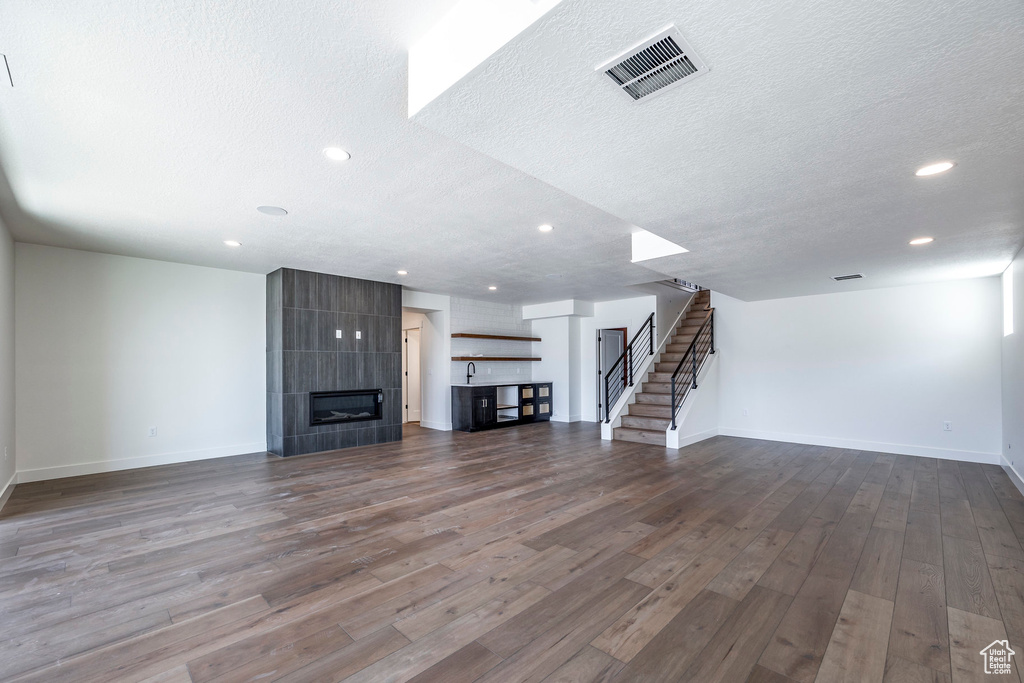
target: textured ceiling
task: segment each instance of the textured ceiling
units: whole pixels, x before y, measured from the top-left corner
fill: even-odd
[[[0,49],[11,61],[16,87],[0,88],[0,157],[24,215],[8,219],[17,240],[257,272],[286,266],[405,284],[416,289],[514,302],[533,302],[575,297],[606,298],[622,295],[625,286],[664,277],[629,261],[631,225],[534,178],[407,120],[406,48],[452,4],[451,0],[322,3],[305,1],[191,0],[68,2],[61,0],[4,0],[0,5]],[[326,161],[320,150],[336,144],[352,152],[352,160],[340,165]],[[291,211],[282,219],[256,213],[257,205],[278,205]],[[536,227],[546,222],[559,228],[543,236]],[[224,247],[226,238],[243,242],[240,250]]]
[[[0,205],[18,240],[259,272],[287,266],[395,282],[430,291],[526,303],[568,298],[605,299],[668,272],[747,300],[836,290],[828,275],[864,271],[869,279],[843,288],[889,285],[995,272],[1024,241],[1024,71],[1024,10],[1018,0],[930,3],[916,1],[795,3],[566,0],[409,121],[406,115],[406,50],[453,4],[453,0],[386,0],[339,3],[273,0],[98,0],[86,4],[51,0],[4,0],[0,5],[0,50],[10,59],[16,88],[0,85],[0,158],[21,208]],[[636,106],[593,72],[593,66],[674,21],[711,67],[709,75]],[[629,233],[636,224],[690,248],[690,254],[631,265]],[[911,175],[918,164],[951,157],[960,165],[944,176],[923,180]],[[330,164],[319,152],[336,144],[354,154],[345,165]],[[936,244],[914,251],[905,242],[920,233],[938,237]],[[269,204],[289,209],[285,218],[263,216],[254,207]],[[557,229],[544,236],[535,227],[546,221]],[[243,242],[241,249],[223,247],[225,238]]]
[[[566,0],[479,68],[421,111],[414,120],[545,181],[608,212],[690,249],[689,253],[644,264],[747,300],[993,274],[1003,269],[1024,240],[1024,9],[1019,0],[895,1],[886,3],[844,0],[753,2],[633,0],[626,5],[620,0]],[[711,68],[710,74],[638,104],[627,100],[595,66],[674,22]],[[953,158],[959,166],[941,176],[918,178],[912,174],[918,166]],[[827,276],[865,272],[862,282],[835,284]],[[906,242],[923,234],[936,237],[934,245],[912,248]]]

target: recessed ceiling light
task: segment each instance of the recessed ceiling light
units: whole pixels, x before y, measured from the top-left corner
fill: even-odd
[[[406,275],[409,273],[405,270],[398,270],[397,273],[399,275]]]
[[[928,176],[938,174],[947,171],[953,167],[955,163],[948,161],[944,161],[919,168],[914,174],[918,176]]]
[[[492,291],[498,290],[497,289],[497,287],[495,286],[489,286],[488,289]]]
[[[550,232],[553,230],[553,226],[549,224],[543,224],[538,227],[539,232],[540,231],[545,233]]]
[[[323,154],[332,161],[341,162],[349,160],[351,156],[348,152],[338,147],[328,147],[323,149]]]
[[[240,247],[241,243],[237,241],[233,240],[225,240],[224,243],[226,246],[233,247]]]
[[[288,214],[288,211],[280,207],[272,206],[258,206],[257,211],[264,214],[274,216],[284,216]]]
[[[915,246],[927,244],[933,242],[935,238],[929,237],[920,237],[922,238],[917,238],[910,241],[909,244]]]

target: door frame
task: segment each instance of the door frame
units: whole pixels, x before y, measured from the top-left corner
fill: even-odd
[[[623,335],[623,352],[629,346],[628,333],[628,327],[622,327],[603,327],[597,329],[596,381],[597,385],[596,395],[597,399],[597,408],[598,422],[605,421],[608,408],[603,406],[604,395],[603,388],[604,390],[601,363],[602,357],[601,353],[602,333],[606,331],[621,331]],[[624,387],[629,383],[624,373]]]
[[[409,357],[408,332],[416,332],[420,338],[417,346],[419,353],[419,361],[418,365],[419,371],[418,383],[419,389],[419,409],[420,419],[412,422],[418,423],[422,420],[423,408],[422,359],[422,326],[407,328],[402,330],[402,400],[402,424],[409,424]]]

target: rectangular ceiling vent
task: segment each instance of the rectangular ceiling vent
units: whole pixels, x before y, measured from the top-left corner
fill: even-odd
[[[633,101],[639,101],[693,79],[707,72],[708,68],[682,36],[675,26],[670,26],[658,34],[597,67],[613,80],[618,88]]]
[[[853,274],[837,276],[831,276],[831,279],[838,281],[855,280],[864,278],[864,274]]]

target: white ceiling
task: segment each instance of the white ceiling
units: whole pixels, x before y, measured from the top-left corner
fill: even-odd
[[[854,2],[564,1],[409,121],[406,114],[406,50],[450,8],[454,0],[382,0],[326,4],[308,0],[128,1],[3,0],[0,6],[0,49],[10,60],[16,87],[0,86],[0,157],[21,209],[0,205],[18,240],[259,272],[286,266],[395,282],[430,291],[524,303],[570,298],[601,299],[621,294],[630,285],[674,274],[747,300],[995,273],[1024,241],[1024,7],[1016,0]],[[592,67],[674,21],[707,62],[711,73],[642,104],[629,103]],[[639,265],[629,263],[632,226],[645,228],[689,248],[691,252]],[[916,166],[946,158],[959,162],[954,171],[928,180],[913,177]],[[354,154],[345,165],[330,164],[319,152],[336,144]],[[827,275],[864,271],[864,283],[834,284]],[[254,211],[262,204],[285,206],[291,213],[278,219]],[[920,234],[934,235],[937,243],[914,250],[905,243]],[[549,235],[536,232],[540,222],[557,226]],[[225,238],[241,241],[241,249],[223,247]]]
[[[781,297],[1000,272],[1022,244],[1024,228],[1024,5],[1017,0],[976,0],[936,3],[927,0],[778,2],[699,0],[565,0],[481,67],[422,110],[414,120],[541,179],[612,214],[688,248],[691,253],[659,260],[653,267],[744,299]],[[639,104],[628,100],[594,67],[672,23],[676,24],[710,67],[710,74]],[[959,166],[941,177],[917,178],[912,174],[920,165],[953,158]],[[865,272],[863,283],[832,283],[827,276]],[[906,242],[923,234],[936,237],[934,245],[912,248]]]

